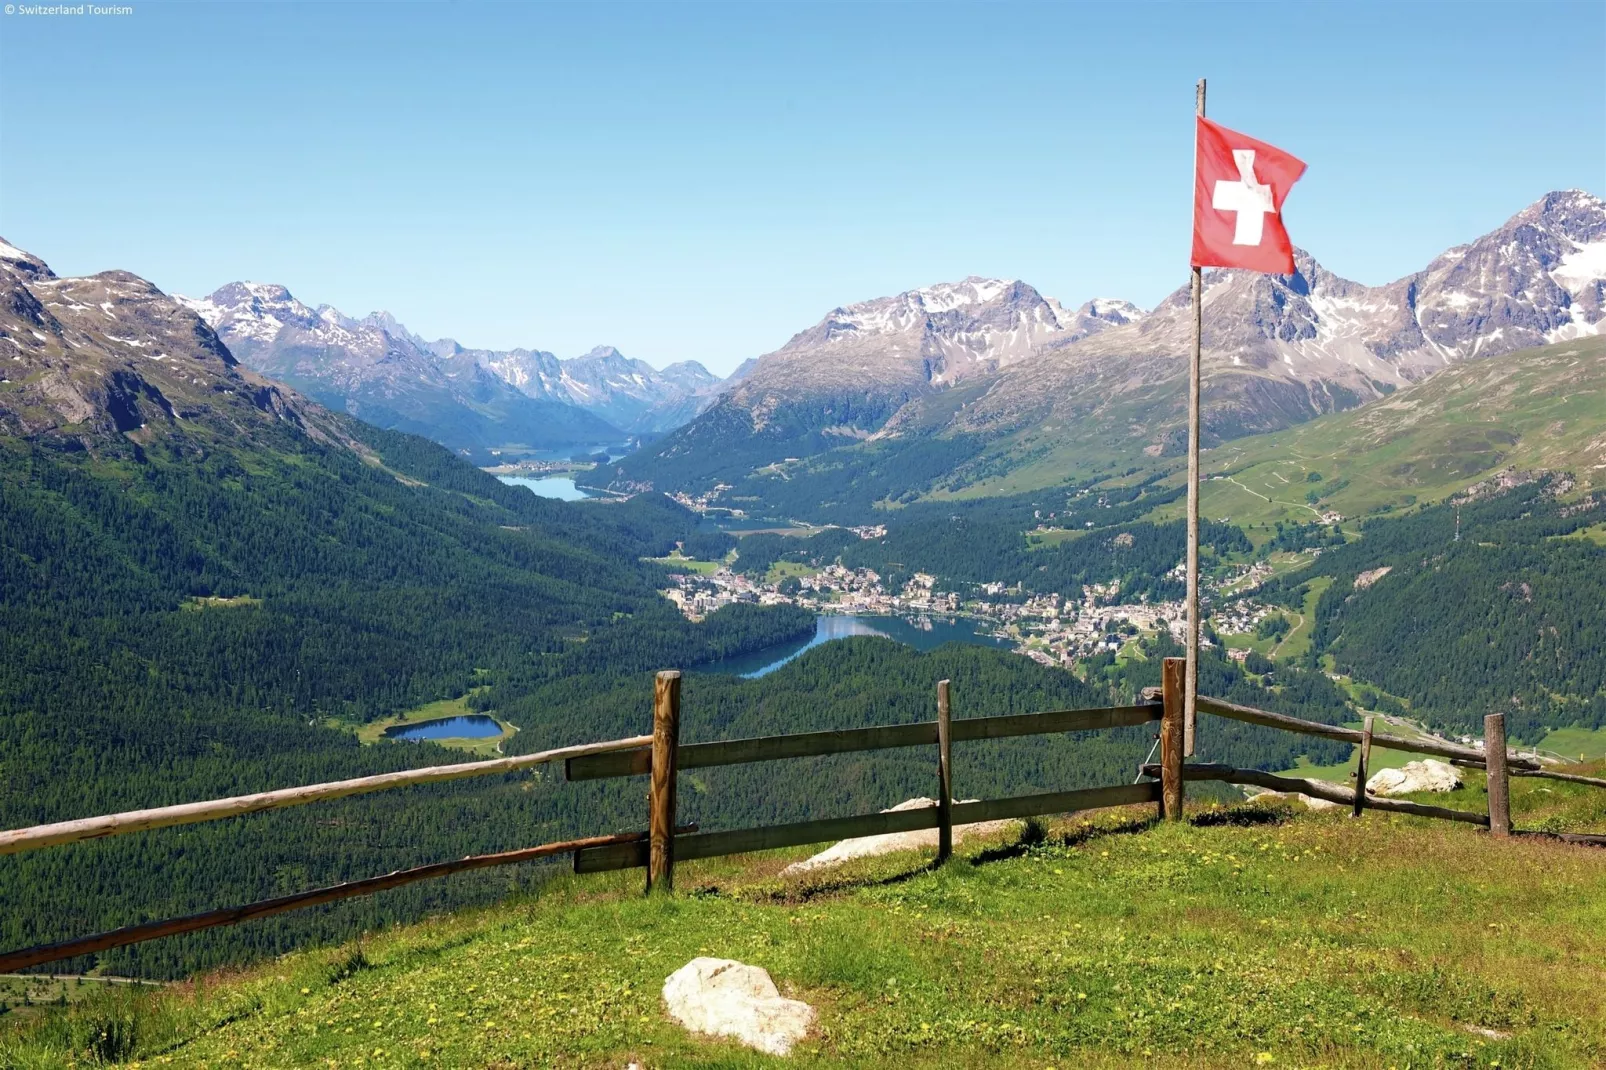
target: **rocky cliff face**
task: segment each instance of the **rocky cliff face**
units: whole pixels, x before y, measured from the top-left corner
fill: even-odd
[[[65,449],[100,449],[109,442],[147,443],[163,433],[183,434],[198,444],[210,433],[245,434],[274,424],[288,424],[320,440],[359,448],[327,412],[289,389],[242,366],[203,319],[146,280],[119,270],[81,278],[59,278],[39,259],[0,240],[0,432]]]

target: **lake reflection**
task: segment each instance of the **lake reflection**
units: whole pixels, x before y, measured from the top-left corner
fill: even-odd
[[[424,740],[462,738],[491,738],[501,736],[504,728],[494,719],[486,715],[474,714],[421,722],[389,729],[384,733],[386,739],[419,741]]]
[[[808,650],[833,640],[859,636],[878,636],[891,639],[924,652],[949,642],[1009,648],[1011,643],[984,633],[985,623],[964,619],[917,618],[913,619],[887,616],[820,615],[816,620],[816,628],[813,636],[699,666],[703,670],[733,674],[746,678],[757,678],[775,670]]]

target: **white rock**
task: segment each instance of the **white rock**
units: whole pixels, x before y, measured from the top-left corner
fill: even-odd
[[[816,1010],[805,1002],[783,998],[766,970],[732,960],[700,956],[670,975],[663,988],[663,997],[673,1019],[692,1032],[731,1037],[752,1048],[774,1055],[788,1055],[795,1043],[806,1035],[816,1018]]]
[[[1248,795],[1251,801],[1296,800],[1301,802],[1309,809],[1313,811],[1323,811],[1343,808],[1344,804],[1318,797],[1299,793],[1289,793],[1261,790]]]
[[[1371,793],[1385,796],[1410,794],[1420,792],[1449,792],[1462,787],[1462,779],[1454,767],[1447,763],[1431,759],[1409,762],[1402,768],[1381,770],[1367,780],[1367,790]]]
[[[813,856],[790,865],[781,871],[781,876],[792,876],[837,865],[850,860],[907,850],[935,849],[938,843],[938,829],[927,829],[908,832],[887,834],[844,840]],[[1014,819],[958,825],[953,828],[953,842],[957,844],[968,838],[1000,832],[1015,824]],[[902,811],[936,806],[936,800],[922,797],[908,800],[881,812]]]

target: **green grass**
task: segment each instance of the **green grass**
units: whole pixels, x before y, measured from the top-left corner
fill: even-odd
[[[51,1006],[62,1006],[98,996],[109,986],[129,983],[125,979],[96,977],[92,975],[50,974],[0,974],[0,1005],[6,1008],[4,1013],[18,1018],[51,1014]]]
[[[1359,747],[1355,746],[1346,762],[1327,765],[1313,765],[1303,756],[1294,768],[1283,771],[1277,775],[1293,776],[1348,784],[1359,763]],[[1368,766],[1368,777],[1384,769],[1399,768],[1412,761],[1419,761],[1427,756],[1417,753],[1374,747],[1371,753]],[[1374,725],[1374,731],[1411,738],[1422,734],[1401,726],[1384,723],[1380,718]],[[1360,721],[1348,725],[1358,730],[1361,726]]]
[[[1598,545],[1606,546],[1606,522],[1579,529],[1564,536],[1554,536],[1558,538],[1569,538],[1582,539],[1594,542]]]
[[[1208,479],[1202,486],[1201,509],[1212,517],[1227,511],[1241,524],[1313,518],[1303,494],[1347,482],[1318,506],[1353,518],[1383,507],[1439,500],[1505,467],[1576,470],[1581,490],[1606,484],[1592,463],[1599,460],[1598,434],[1606,419],[1606,339],[1587,339],[1452,366],[1416,386],[1349,412],[1323,417],[1276,434],[1239,439],[1211,452],[1206,475],[1228,473],[1252,494],[1225,480]],[[1312,470],[1325,477],[1318,483],[1303,482]]]
[[[1331,577],[1317,577],[1311,581],[1301,611],[1277,610],[1290,621],[1291,629],[1281,637],[1260,637],[1252,633],[1222,633],[1221,637],[1227,648],[1252,650],[1274,660],[1289,661],[1302,657],[1308,652],[1317,603],[1321,595],[1333,581]]]
[[[765,582],[772,584],[778,584],[788,578],[810,576],[820,571],[815,567],[799,562],[777,561],[770,568],[765,578]]]
[[[1588,761],[1598,761],[1606,758],[1606,728],[1592,730],[1574,727],[1551,730],[1539,744],[1540,748],[1569,758],[1575,758],[1582,754]]]
[[[675,898],[643,899],[640,871],[555,880],[537,897],[372,935],[356,946],[296,953],[256,968],[153,995],[115,993],[0,1032],[0,1064],[22,1068],[74,1065],[69,1052],[111,1032],[144,1066],[281,1067],[767,1066],[960,1067],[1592,1067],[1606,1062],[1606,851],[1531,839],[1496,842],[1473,828],[1372,813],[1362,819],[1248,805],[1202,811],[1197,824],[1153,826],[1147,808],[1053,822],[1044,841],[1001,848],[963,844],[952,864],[934,873],[916,853],[868,860],[844,871],[785,881],[777,871],[803,850],[682,865]],[[819,1008],[819,1027],[785,1062],[683,1031],[666,1017],[658,995],[666,975],[697,955],[726,956],[768,968],[784,992]],[[1518,827],[1606,825],[1606,791],[1522,780],[1511,785]],[[1481,806],[1481,794],[1469,787],[1458,805]]]
[[[1293,617],[1293,627],[1269,652],[1269,656],[1275,659],[1288,661],[1298,659],[1308,653],[1316,617],[1316,608],[1321,596],[1333,582],[1333,577],[1316,577],[1310,581],[1301,612]]]
[[[458,698],[438,701],[420,706],[388,719],[368,723],[354,728],[360,742],[370,745],[385,741],[385,734],[389,729],[428,721],[473,715],[478,712],[468,706],[469,694]],[[499,720],[503,733],[494,737],[468,738],[443,738],[429,741],[441,746],[489,757],[498,753],[499,744],[516,732],[517,728]]]
[[[698,560],[683,556],[678,550],[667,557],[647,559],[656,563],[666,565],[689,573],[702,574],[712,574],[723,566],[724,562]]]

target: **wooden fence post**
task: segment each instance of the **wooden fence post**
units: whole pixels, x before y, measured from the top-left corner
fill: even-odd
[[[680,706],[681,672],[672,670],[658,672],[655,683],[652,754],[649,803],[649,858],[647,891],[672,892],[674,836],[676,813],[676,771]]]
[[[1160,736],[1161,796],[1161,813],[1166,820],[1182,820],[1184,799],[1183,760],[1185,728],[1184,720],[1186,660],[1182,658],[1166,658],[1163,662],[1163,711]]]
[[[945,679],[937,683],[938,777],[938,846],[936,863],[939,867],[948,860],[952,851],[952,806],[953,800],[951,762],[951,728],[950,681]]]
[[[1485,742],[1484,751],[1487,773],[1488,810],[1491,836],[1506,837],[1511,833],[1506,737],[1504,715],[1496,713],[1485,716]]]
[[[1368,776],[1369,759],[1372,742],[1374,715],[1366,715],[1364,722],[1362,739],[1356,773],[1355,794],[1352,817],[1360,817],[1366,802],[1366,784]]]

